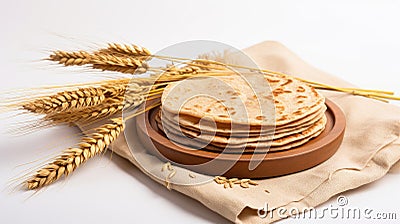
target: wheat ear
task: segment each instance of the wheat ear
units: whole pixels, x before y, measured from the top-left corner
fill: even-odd
[[[93,107],[82,109],[84,110],[69,111],[58,113],[47,114],[43,119],[43,121],[47,121],[51,124],[69,124],[89,122],[93,122],[100,119],[104,119],[116,114],[121,114],[124,108],[129,109],[135,108],[143,103],[145,99],[145,97],[141,95],[137,95],[135,96],[131,96],[127,99],[123,96],[119,96],[114,98],[106,99],[101,105],[97,105]]]
[[[69,91],[63,91],[50,96],[42,97],[22,103],[21,107],[24,109],[34,113],[48,114],[70,111],[76,112],[76,110],[84,109],[101,104],[107,99],[124,96],[128,83],[130,90],[135,90],[138,92],[142,92],[150,87],[146,87],[140,86],[146,84],[145,82],[131,83],[130,84],[128,79],[120,79],[116,80],[110,80],[99,86],[81,88],[77,90]]]
[[[85,88],[81,88],[77,90],[73,91],[66,91],[60,92],[54,95],[43,97],[37,99],[23,104],[22,107],[24,109],[34,113],[44,113],[46,114],[65,111],[71,109],[75,109],[84,107],[97,105],[104,101],[105,97],[104,92],[101,88],[89,87]]]
[[[94,65],[115,66],[128,69],[128,68],[135,69],[140,68],[147,69],[148,67],[147,63],[142,60],[131,57],[119,57],[112,54],[94,54],[92,58],[91,63]]]
[[[138,58],[132,57],[128,57],[124,55],[120,56],[110,53],[103,52],[99,52],[91,53],[83,51],[71,52],[59,51],[55,51],[49,56],[48,60],[55,61],[66,66],[72,66],[76,65],[78,66],[87,65],[91,65],[92,68],[96,69],[121,72],[122,73],[127,73],[132,74],[139,73],[143,73],[147,71],[148,66],[144,59],[140,57]]]
[[[89,159],[103,152],[119,135],[124,129],[124,124],[122,118],[110,119],[110,122],[101,126],[102,127],[97,128],[95,132],[82,139],[82,141],[77,148],[71,148],[65,151],[51,162],[37,171],[35,175],[26,181],[26,186],[29,190],[40,188],[49,184],[50,184],[59,179],[63,176],[67,176]]]
[[[92,56],[91,54],[85,51],[68,52],[64,51],[55,51],[49,56],[48,60],[55,61],[56,61],[67,66],[74,65],[83,65],[88,64],[91,62]]]
[[[116,98],[116,99],[112,98],[110,99],[106,99],[102,104],[87,108],[79,110],[66,111],[64,112],[47,114],[41,121],[51,122],[48,124],[68,124],[72,125],[76,123],[80,123],[85,122],[94,121],[97,119],[102,119],[118,113],[122,111],[124,107],[123,100]]]
[[[149,57],[151,56],[151,52],[147,49],[143,47],[138,46],[133,44],[128,45],[128,44],[108,43],[108,47],[103,49],[101,49],[98,51],[96,52],[101,52],[120,55],[124,55],[130,57]]]

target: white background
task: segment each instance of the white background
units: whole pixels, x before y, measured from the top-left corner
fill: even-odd
[[[37,61],[46,56],[47,50],[71,47],[91,46],[95,43],[104,43],[108,41],[135,43],[147,47],[153,52],[182,41],[202,39],[219,41],[241,49],[265,40],[275,40],[280,41],[310,63],[321,69],[341,77],[361,87],[392,90],[400,94],[400,33],[399,29],[400,15],[400,1],[242,1],[134,1],[1,1],[0,8],[0,91],[25,87],[87,80],[94,77],[87,73],[68,70]],[[176,192],[171,192],[150,180],[129,163],[115,156],[110,161],[110,154],[91,160],[65,181],[60,181],[29,199],[32,193],[23,191],[11,192],[7,184],[13,178],[18,177],[34,165],[18,166],[54,154],[76,142],[78,129],[66,127],[54,128],[20,137],[12,136],[6,133],[19,118],[7,119],[4,113],[0,121],[2,132],[0,139],[0,203],[0,223],[129,223],[151,222],[176,223],[223,223],[227,221],[195,201]],[[400,179],[399,171],[393,171],[379,181],[343,194],[348,197],[351,206],[391,212],[398,210]],[[333,199],[320,208],[336,203]],[[324,220],[333,223],[344,222],[341,220]],[[294,220],[285,220],[288,224]]]

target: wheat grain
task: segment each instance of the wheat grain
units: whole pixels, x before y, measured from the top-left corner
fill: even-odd
[[[249,179],[244,179],[232,178],[228,179],[225,177],[217,176],[214,178],[214,182],[215,182],[218,184],[224,185],[225,190],[227,187],[232,188],[235,186],[233,185],[238,185],[243,188],[249,188],[250,186],[251,185],[256,186],[259,184]]]
[[[46,165],[35,173],[31,178],[26,181],[26,186],[29,190],[40,188],[49,184],[50,184],[59,179],[63,176],[67,176],[80,166],[82,164],[92,157],[101,153],[107,148],[109,144],[115,140],[124,129],[124,124],[122,118],[110,119],[111,122],[101,126],[102,127],[97,128],[95,132],[83,138],[78,147],[69,149],[63,152],[63,154],[54,159],[54,161]]]
[[[171,190],[171,184],[170,180],[175,176],[176,172],[176,171],[172,165],[171,166],[170,162],[168,162],[164,164],[161,169],[161,172],[163,172],[167,170],[171,172],[166,176],[165,181],[165,185],[168,190]]]

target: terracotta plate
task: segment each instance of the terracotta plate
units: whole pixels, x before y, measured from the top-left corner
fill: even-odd
[[[254,162],[253,154],[243,154],[241,155],[225,154],[201,150],[194,150],[188,147],[177,145],[169,140],[157,126],[155,119],[157,112],[160,108],[155,108],[137,117],[137,129],[139,137],[144,144],[152,143],[155,147],[148,147],[150,153],[157,156],[164,161],[168,160],[176,165],[187,168],[200,173],[211,175],[222,175],[227,177],[250,178],[264,178],[284,175],[308,169],[317,165],[325,161],[335,154],[342,141],[346,124],[344,115],[340,108],[334,103],[328,99],[326,100],[327,112],[326,110],[327,121],[326,128],[320,135],[301,146],[284,151],[270,152],[257,161],[259,165],[254,169],[249,169],[250,160]],[[217,166],[226,166],[227,162],[233,165],[224,173],[216,173]],[[209,166],[192,166],[195,165],[204,164],[213,160],[213,164]]]

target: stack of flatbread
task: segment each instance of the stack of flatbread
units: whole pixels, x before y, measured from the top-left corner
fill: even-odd
[[[161,99],[162,107],[156,118],[158,126],[170,140],[178,144],[188,146],[193,149],[227,153],[249,153],[287,150],[304,144],[321,133],[324,129],[327,121],[325,115],[326,108],[324,97],[309,85],[287,76],[266,77],[261,75],[250,75],[244,76],[233,75],[225,76],[189,79],[167,85]]]

